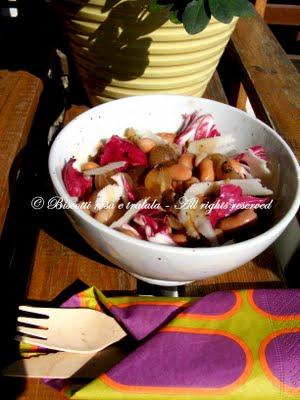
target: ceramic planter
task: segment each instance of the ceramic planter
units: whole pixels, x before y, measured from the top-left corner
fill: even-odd
[[[168,21],[166,15],[149,15],[147,11],[147,1],[109,0],[73,0],[59,2],[58,6],[69,41],[73,56],[78,72],[92,104],[102,103],[114,99],[135,95],[162,93],[181,94],[197,96],[201,96],[214,72],[237,21],[236,17],[228,26],[213,19],[204,31],[196,35],[188,35],[182,25],[176,25]]]

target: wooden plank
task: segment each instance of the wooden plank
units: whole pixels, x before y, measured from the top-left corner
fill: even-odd
[[[255,112],[258,117],[268,123],[281,134],[284,139],[289,143],[299,158],[300,154],[299,134],[300,118],[300,77],[296,69],[287,56],[261,17],[257,15],[256,17],[247,19],[241,19],[238,23],[231,40],[230,49],[231,55],[238,64],[239,71],[242,75],[242,80]]]
[[[0,70],[0,168],[1,172],[0,177],[0,235],[1,233],[10,201],[10,195],[17,177],[21,153],[26,143],[31,126],[38,104],[42,88],[42,84],[40,80],[34,76],[26,72],[22,71],[13,72]]]
[[[277,4],[268,4],[265,11],[264,18],[265,22],[268,24],[284,25],[291,26],[300,26],[300,5]]]
[[[254,4],[255,6],[255,8],[259,15],[264,16],[265,11],[267,3],[267,0],[256,0]]]
[[[212,99],[223,103],[228,104],[228,101],[225,93],[219,76],[217,72],[217,70],[213,75],[209,83],[203,96],[205,98]]]

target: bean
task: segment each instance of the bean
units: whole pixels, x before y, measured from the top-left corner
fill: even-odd
[[[224,237],[223,230],[219,228],[216,228],[215,230],[214,228],[214,232],[216,236],[218,241],[222,241]]]
[[[202,160],[198,167],[199,173],[199,178],[201,182],[205,182],[214,181],[215,179],[214,166],[213,162],[210,158],[206,157],[206,158]]]
[[[134,238],[141,239],[139,238],[141,237],[132,231],[128,229],[124,228],[118,228],[117,230],[122,233],[126,234],[126,235]]]
[[[105,175],[95,175],[94,179],[95,187],[98,191],[102,189],[109,184],[110,184],[110,182],[109,178]]]
[[[245,176],[245,168],[242,164],[237,161],[233,159],[229,159],[231,160],[229,161],[232,168],[240,177],[244,178]]]
[[[170,235],[173,240],[176,244],[182,245],[187,243],[188,241],[187,237],[186,235],[182,233],[178,233],[174,234],[173,233]]]
[[[163,132],[162,133],[158,133],[158,136],[162,137],[161,138],[165,140],[169,143],[174,143],[174,139],[175,141],[176,134],[173,133]]]
[[[240,175],[236,172],[231,164],[231,160],[227,157],[223,155],[219,154],[214,154],[210,156],[214,164],[215,178],[216,180],[235,179],[239,179]]]
[[[235,215],[230,217],[230,216],[223,219],[219,222],[218,227],[224,231],[230,231],[235,229],[244,227],[245,225],[254,223],[257,219],[257,215],[253,210],[249,209],[248,210],[244,210]]]
[[[81,169],[82,171],[86,171],[91,169],[100,167],[99,164],[89,161],[91,162],[84,162],[86,163],[82,164]]]
[[[168,215],[168,221],[171,228],[175,230],[182,230],[184,227],[175,216],[171,215]]]
[[[148,138],[141,138],[138,142],[138,146],[143,152],[147,153],[151,151],[156,145],[156,143],[152,140]]]
[[[192,178],[192,170],[189,168],[183,165],[179,164],[174,164],[174,165],[167,167],[167,169],[172,179],[180,181],[185,181]]]
[[[117,205],[115,205],[100,210],[95,214],[94,218],[99,222],[106,225],[110,225],[115,221],[121,217],[123,213],[123,211],[118,208]]]
[[[91,207],[89,206],[89,202],[81,201],[78,205],[80,209],[84,212],[89,215],[92,215]]]
[[[194,160],[195,157],[194,154],[188,153],[184,153],[186,154],[181,155],[178,161],[178,163],[187,167],[191,169],[193,168]]]
[[[96,199],[97,197],[98,191],[94,191],[90,196],[88,200],[91,203],[90,210],[93,214],[94,213],[98,211],[98,210],[95,206]]]

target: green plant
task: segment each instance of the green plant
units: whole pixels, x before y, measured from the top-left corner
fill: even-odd
[[[208,25],[211,16],[224,23],[230,23],[234,16],[245,17],[254,15],[254,10],[252,4],[247,0],[150,0],[149,7],[149,12],[159,12],[164,11],[169,13],[169,18],[173,23],[178,24],[182,23],[189,34],[195,34],[200,32]]]

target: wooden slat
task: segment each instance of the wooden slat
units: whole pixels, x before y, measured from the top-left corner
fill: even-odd
[[[22,71],[13,72],[7,71],[0,71],[0,171],[0,234],[1,234],[10,200],[10,194],[13,188],[18,170],[19,164],[19,157],[22,149],[26,143],[31,125],[37,108],[42,88],[42,84],[40,80],[34,76],[26,72]]]
[[[300,5],[276,4],[268,4],[265,11],[264,18],[266,23],[269,24],[283,25],[292,26],[300,26]]]
[[[259,15],[264,16],[265,11],[267,3],[267,0],[256,0],[254,4],[255,6],[255,8]]]
[[[232,36],[230,50],[234,59],[238,64],[239,70],[242,75],[243,83],[255,112],[258,117],[268,123],[283,136],[286,141],[290,143],[296,154],[300,156],[299,132],[300,120],[300,77],[297,71],[273,35],[260,16],[247,19],[241,19],[238,24]]]
[[[218,74],[217,71],[216,71],[210,81],[203,96],[205,98],[212,99],[223,103],[228,104],[228,101]]]

